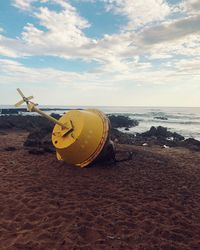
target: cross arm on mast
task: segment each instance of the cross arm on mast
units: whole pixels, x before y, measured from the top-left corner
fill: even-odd
[[[24,103],[26,103],[28,111],[32,112],[36,112],[42,116],[46,118],[55,124],[57,124],[62,127],[61,128],[65,130],[64,134],[68,133],[68,132],[73,130],[71,123],[69,124],[64,124],[58,120],[51,116],[46,113],[40,109],[36,107],[38,105],[33,102],[29,100],[33,99],[33,96],[25,97],[25,96],[22,91],[18,88],[17,90],[20,95],[22,98],[22,100],[21,100],[14,105],[17,107],[18,107],[22,105]]]

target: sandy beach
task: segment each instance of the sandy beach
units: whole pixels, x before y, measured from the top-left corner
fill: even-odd
[[[71,0],[0,0],[0,250],[200,250],[200,0]]]
[[[21,130],[8,130],[0,132],[0,176],[1,180],[0,199],[0,249],[85,249],[200,249],[200,156],[198,152],[182,148],[164,149],[160,147],[146,147],[118,145],[118,149],[123,151],[128,149],[133,151],[133,159],[125,162],[120,162],[115,165],[99,164],[89,168],[81,169],[69,166],[64,163],[57,161],[54,154],[31,155],[24,149],[23,145],[28,133]],[[13,151],[8,151],[10,146],[17,148]]]

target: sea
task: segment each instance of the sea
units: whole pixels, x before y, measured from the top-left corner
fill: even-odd
[[[98,109],[102,111],[107,114],[124,115],[130,117],[131,119],[135,119],[139,121],[139,125],[135,127],[130,128],[127,132],[124,127],[119,130],[128,133],[132,133],[132,134],[144,132],[148,130],[153,126],[157,127],[160,126],[167,127],[170,131],[178,133],[182,135],[186,138],[192,138],[200,140],[200,107],[139,107],[132,107],[108,106],[97,106],[99,107],[93,106],[42,106],[41,104],[40,108],[47,108],[52,109],[46,113],[56,113],[60,114],[64,113],[64,109],[68,110],[71,109]],[[13,108],[13,106],[7,105],[0,105],[0,110],[4,108]],[[35,115],[37,114],[31,113],[22,113],[22,115]]]

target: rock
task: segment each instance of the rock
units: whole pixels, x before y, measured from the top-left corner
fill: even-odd
[[[114,128],[111,128],[111,140],[118,143],[123,144],[133,144],[135,140],[135,136],[132,134],[125,133],[121,132]]]
[[[42,139],[49,133],[49,129],[43,128],[39,129],[39,128],[31,132],[30,133],[27,138],[28,139],[24,142],[24,146],[29,147],[37,147],[41,146],[42,142]]]
[[[23,112],[24,113],[28,113],[29,111],[25,108],[4,108],[6,109],[2,108],[4,109],[0,109],[0,114],[7,115],[19,114]],[[41,110],[46,111],[55,111],[55,108],[41,108]],[[56,110],[63,111],[69,110],[71,109],[63,108],[56,108]]]
[[[47,135],[46,133],[46,137],[45,135],[41,142],[42,147],[44,148],[45,152],[51,153],[55,152],[55,149],[52,143],[51,137],[51,133],[48,133]]]
[[[196,140],[192,138],[187,138],[189,139],[184,140],[180,146],[187,148],[191,150],[200,151],[200,141]]]
[[[175,132],[173,134],[172,132],[172,137],[173,137],[175,141],[183,141],[185,138],[181,135]]]
[[[26,115],[28,116],[16,115],[7,115],[5,116],[0,116],[0,129],[22,129],[28,131],[32,131],[37,129],[38,128],[44,128],[48,130],[48,131],[52,131],[53,126],[54,125],[45,118],[40,116],[32,116]]]
[[[92,163],[103,162],[107,161],[114,162],[116,161],[115,154],[115,146],[112,140],[107,140],[107,141],[103,148],[101,152],[98,156]]]
[[[157,135],[157,131],[156,127],[152,126],[150,129],[150,130],[140,134],[140,136],[146,137],[150,137],[155,136]]]
[[[167,140],[168,138],[172,138],[177,141],[181,141],[184,140],[184,137],[181,135],[177,133],[175,133],[168,131],[166,127],[158,126],[157,128],[153,126],[152,126],[149,131],[145,132],[140,134],[140,136],[147,137],[156,137],[158,139],[165,139]]]
[[[136,126],[138,126],[139,122],[136,120],[131,119],[127,116],[119,115],[108,115],[108,117],[111,123],[111,127],[114,128],[120,128],[124,127],[128,128]]]
[[[54,113],[49,114],[54,118],[58,120],[61,118],[61,115]]]
[[[46,152],[52,153],[56,151],[52,144],[51,139],[51,135],[53,128],[54,124],[50,122],[46,119],[42,117],[38,116],[4,115],[6,116],[0,116],[0,129],[4,130],[0,133],[4,134],[7,129],[22,129],[30,132],[24,145],[25,147],[32,148],[42,148]],[[187,148],[191,150],[200,151],[200,141],[191,138],[184,140],[183,136],[177,133],[172,132],[167,130],[167,128],[159,126],[160,127],[151,127],[150,130],[140,134],[138,132],[136,135],[129,133],[125,133],[121,132],[114,128],[111,129],[111,138],[114,142],[122,144],[138,145],[140,146],[146,143],[150,146],[157,145],[171,147],[183,147]],[[127,121],[131,120],[129,117],[121,116],[126,118],[124,119]],[[122,125],[128,129],[130,124]],[[122,120],[124,121],[123,117]]]
[[[3,121],[1,116],[0,123],[0,129],[9,129],[13,128],[13,124],[12,124],[8,121],[4,120]]]
[[[185,143],[189,145],[191,145],[200,146],[200,141],[196,140],[193,138],[189,138],[185,140]]]
[[[30,148],[32,149],[28,150],[29,154],[39,155],[43,155],[45,152],[43,148]]]
[[[30,147],[42,149],[46,152],[50,153],[55,152],[55,150],[52,143],[51,138],[51,134],[48,129],[43,128],[41,129],[37,129],[33,131],[28,135],[27,139],[24,144],[25,147]]]
[[[40,139],[36,139],[38,138],[34,139],[28,139],[24,142],[24,146],[27,147],[36,147],[41,145]]]
[[[163,120],[168,120],[168,118],[164,117],[154,117],[154,119]]]
[[[165,138],[169,137],[170,133],[167,129],[167,128],[160,126],[158,126],[157,129],[156,135],[154,136],[160,137],[164,137]]]
[[[18,114],[18,109],[13,109],[15,108],[11,109],[3,109],[1,110],[1,114]]]

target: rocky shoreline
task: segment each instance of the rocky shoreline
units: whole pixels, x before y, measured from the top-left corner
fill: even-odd
[[[108,116],[111,122],[112,129],[111,130],[111,138],[115,143],[149,147],[157,145],[161,147],[167,148],[172,147],[181,147],[196,151],[200,151],[200,141],[193,139],[194,138],[185,139],[182,135],[168,131],[167,128],[159,126],[160,127],[151,127],[149,131],[142,133],[133,134],[120,132],[117,128],[124,126],[124,127],[137,126],[138,125],[137,121],[131,120],[128,117],[122,118],[122,116]],[[39,151],[54,152],[54,149],[51,142],[51,132],[54,125],[44,118],[39,116],[34,116],[7,115],[3,116],[0,116],[0,130],[15,129],[20,129],[30,132],[24,145],[26,147],[39,148]],[[55,114],[51,114],[56,118],[59,118],[59,115]]]
[[[15,114],[15,115],[23,113],[28,113],[30,112],[26,109],[28,108],[2,108],[4,109],[0,109],[0,115],[11,115]],[[55,108],[41,108],[42,111],[55,111]],[[63,111],[70,110],[72,109],[56,108],[57,111]]]

